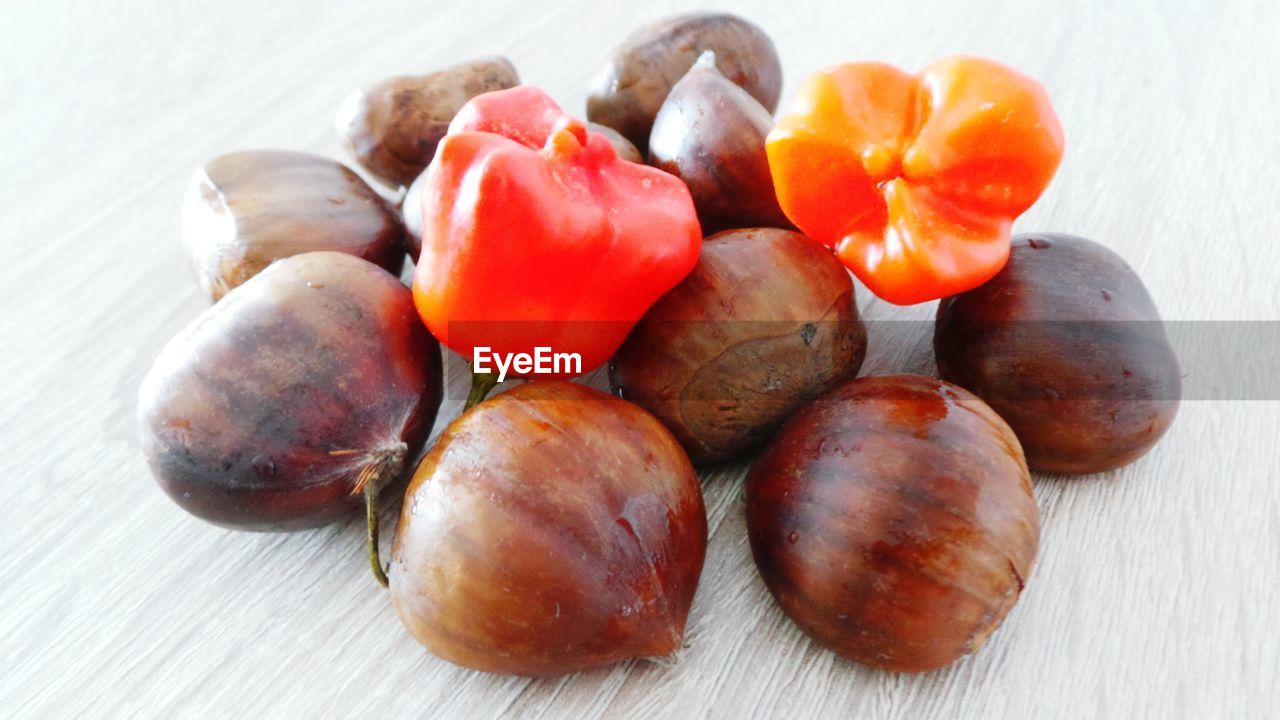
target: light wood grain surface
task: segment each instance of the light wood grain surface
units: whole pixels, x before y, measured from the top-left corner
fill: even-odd
[[[524,77],[580,113],[589,79],[611,46],[642,21],[686,8],[674,2],[317,2],[304,5],[250,0],[192,3],[131,0],[109,3],[11,0],[0,6],[0,190],[2,204],[0,407],[5,493],[0,516],[0,716],[13,717],[663,717],[1276,717],[1280,703],[1280,403],[1214,399],[1186,401],[1172,430],[1154,453],[1122,471],[1082,479],[1036,478],[1044,528],[1041,557],[1021,601],[984,650],[943,670],[916,676],[881,673],[837,659],[804,638],[772,603],[749,558],[740,495],[744,463],[705,476],[711,542],[684,649],[673,663],[638,661],[560,679],[535,681],[469,672],[432,658],[403,631],[384,593],[367,576],[360,521],[286,536],[220,530],[185,515],[160,492],[145,467],[133,428],[137,386],[161,345],[208,304],[197,290],[177,237],[180,198],[191,169],[220,152],[249,147],[295,148],[340,156],[330,118],[345,93],[381,76],[427,70],[484,53],[507,54]],[[1051,92],[1069,137],[1065,163],[1045,197],[1016,227],[1083,234],[1113,246],[1141,274],[1168,320],[1280,320],[1280,88],[1280,10],[1271,2],[934,3],[830,0],[744,3],[735,8],[774,36],[785,66],[784,108],[804,74],[832,61],[873,57],[916,69],[942,55],[965,51],[1002,59],[1042,79]],[[873,329],[867,372],[933,371],[926,325]],[[861,304],[869,319],[928,318],[933,307],[894,309],[863,294]],[[463,377],[454,357],[443,423],[458,412]]]

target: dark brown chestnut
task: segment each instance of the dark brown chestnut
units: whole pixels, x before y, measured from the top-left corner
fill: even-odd
[[[858,313],[850,276],[827,248],[798,232],[763,228],[720,232],[705,240],[698,263],[688,277],[664,296],[643,316],[610,364],[610,380],[615,393],[649,410],[674,433],[695,463],[704,464],[726,460],[762,442],[793,411],[837,382],[857,374],[866,353],[866,331]]]
[[[315,526],[347,516],[357,505],[376,502],[377,492],[400,481],[429,434],[441,399],[442,373],[439,346],[420,323],[409,291],[395,276],[359,258],[333,251],[298,255],[275,263],[203,313],[165,347],[141,386],[139,401],[141,444],[156,479],[169,496],[190,513],[219,525],[251,530],[287,530]]]
[[[758,460],[746,480],[746,511],[751,551],[764,581],[786,615],[818,643],[856,662],[894,671],[917,672],[938,668],[980,648],[1018,599],[1038,550],[1039,518],[1022,452],[1010,427],[975,395],[943,381],[917,376],[864,377],[844,383],[793,415]]]
[[[278,259],[313,251],[340,251],[368,260],[398,276],[404,262],[403,227],[393,208],[351,170],[327,158],[300,152],[269,150],[233,152],[214,159],[196,172],[186,194],[182,214],[182,235],[202,287],[215,301]]]
[[[559,675],[639,656],[664,656],[678,650],[705,556],[707,527],[700,487],[687,457],[663,426],[637,406],[580,385],[553,380],[528,383],[479,404],[450,425],[419,466],[405,496],[390,567],[391,595],[396,612],[409,631],[434,654],[459,665],[492,672],[534,676]]]
[[[460,64],[424,76],[404,76],[389,78],[353,93],[344,100],[335,118],[335,124],[343,143],[359,164],[377,178],[395,187],[409,185],[428,165],[440,140],[444,136],[453,117],[468,100],[483,93],[515,87],[519,82],[516,70],[506,58],[487,57]]]
[[[1045,233],[1014,237],[1009,262],[999,274],[978,288],[941,301],[937,313],[934,344],[940,375],[978,394],[1007,421],[1018,435],[1032,470],[1081,474],[1108,470],[1133,462],[1151,449],[1174,421],[1181,394],[1181,371],[1153,301],[1140,279],[1118,255],[1097,243],[1074,236]]]
[[[716,67],[714,53],[708,50],[672,89],[655,118],[649,142],[649,160],[652,165],[680,177],[688,185],[704,231],[708,233],[725,228],[762,226],[773,227],[791,227],[779,205],[775,193],[765,149],[765,138],[773,124],[771,114],[744,90],[726,79]]]
[[[706,50],[715,51],[718,68],[726,78],[743,88],[771,113],[777,108],[782,79],[781,65],[773,42],[757,25],[732,14],[704,12],[682,15],[660,20],[637,29],[626,38],[596,75],[587,104],[587,119],[616,129],[645,154],[653,120],[672,87]]]

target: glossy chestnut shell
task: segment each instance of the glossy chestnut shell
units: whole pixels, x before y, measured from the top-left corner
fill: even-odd
[[[182,211],[182,234],[200,284],[215,301],[279,259],[313,251],[337,251],[360,257],[398,275],[404,263],[403,227],[395,210],[350,169],[329,159],[306,153],[276,150],[254,150],[229,153],[215,158],[196,172],[188,188]]]
[[[1157,310],[1142,281],[1118,255],[1093,241],[1067,235],[1043,233],[1015,237],[1008,263],[991,281],[973,290],[940,301],[933,342],[940,375],[982,396],[1016,431],[1033,470],[1088,474],[1129,464],[1149,451],[1174,422],[1181,394],[1181,371]]]
[[[354,92],[344,100],[335,118],[335,124],[343,143],[359,164],[377,178],[394,187],[407,186],[427,167],[454,116],[469,99],[484,93],[514,87],[519,83],[518,73],[508,59],[500,57],[485,57],[455,65],[426,75],[391,77]]]
[[[877,668],[913,672],[936,669],[978,649],[1017,600],[1038,551],[1039,518],[1022,452],[1010,428],[976,396],[942,380],[907,375],[861,378],[844,383],[792,416],[758,460],[746,480],[746,511],[751,550],[763,579],[786,615],[814,640],[842,656]]]
[[[427,174],[425,170],[410,184],[402,201],[401,208],[402,218],[405,229],[405,249],[414,263],[418,261],[421,252],[423,219],[422,210],[422,194]]]
[[[441,398],[440,348],[419,321],[408,289],[389,273],[359,258],[336,252],[305,253],[277,262],[206,310],[164,348],[140,388],[139,415],[142,446],[156,479],[173,500],[192,514],[220,525],[251,530],[285,530],[320,525],[346,516],[365,501],[359,490],[366,481],[385,487],[403,479],[407,463],[417,456],[432,427]]]
[[[719,69],[726,78],[743,88],[771,113],[776,109],[781,91],[782,73],[780,61],[774,43],[761,28],[743,18],[725,13],[702,12],[680,15],[656,21],[634,31],[611,54],[607,62],[596,74],[587,103],[587,116],[590,121],[614,128],[635,145],[642,153],[646,153],[653,120],[672,87],[705,51],[714,50]]]
[[[720,232],[705,240],[699,262],[687,278],[665,295],[642,318],[610,363],[610,380],[615,392],[649,410],[674,433],[696,464],[726,460],[762,442],[793,411],[837,382],[857,374],[866,353],[866,332],[857,310],[852,282],[843,266],[828,249],[807,236],[786,230],[759,228]]]
[[[649,144],[649,163],[680,178],[688,185],[705,234],[727,228],[755,227],[792,227],[777,201],[765,148],[765,138],[773,124],[773,117],[750,94],[724,77],[716,67],[714,53],[708,50],[672,89],[655,118]]]
[[[576,384],[554,380],[529,383],[484,401],[452,423],[421,463],[407,491],[393,550],[390,572],[392,601],[404,625],[434,654],[462,666],[493,672],[535,676],[558,675],[638,656],[662,656],[678,649],[705,555],[707,527],[700,487],[687,457],[663,426],[637,406]]]

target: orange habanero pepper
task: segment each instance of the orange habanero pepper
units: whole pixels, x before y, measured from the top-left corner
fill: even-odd
[[[809,235],[833,247],[841,260],[875,294],[895,304],[913,304],[956,294],[985,283],[1001,269],[1009,256],[1011,223],[1035,202],[1055,174],[1064,148],[1064,135],[1044,88],[1036,81],[994,61],[970,57],[953,57],[936,62],[916,76],[882,63],[847,63],[818,72],[804,82],[790,111],[767,137],[767,153],[780,205],[792,222]]]

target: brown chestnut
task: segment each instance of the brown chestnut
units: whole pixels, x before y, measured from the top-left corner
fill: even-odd
[[[422,194],[427,173],[425,169],[410,185],[402,201],[401,208],[402,219],[405,229],[405,248],[414,263],[418,261],[421,252],[423,219],[422,212]]]
[[[280,258],[315,251],[340,251],[368,260],[398,276],[404,262],[403,227],[395,211],[353,171],[327,158],[300,152],[270,150],[233,152],[216,158],[195,173],[185,198],[182,214],[182,234],[202,287],[215,301]]]
[[[392,553],[390,584],[394,608],[407,629],[434,654],[459,665],[492,672],[534,676],[559,675],[639,656],[664,656],[678,650],[705,556],[707,527],[700,487],[687,457],[663,426],[637,406],[574,383],[551,380],[525,384],[481,403],[453,422],[422,461],[407,491]]]
[[[746,480],[746,510],[750,544],[757,568],[785,614],[815,641],[842,656],[878,668],[907,672],[932,671],[978,649],[1017,601],[1038,550],[1039,518],[1022,452],[1009,426],[976,396],[942,380],[906,375],[862,378],[846,382],[793,415],[758,460]]]
[[[614,52],[595,77],[587,105],[587,119],[616,129],[642,152],[646,152],[653,120],[672,87],[687,71],[705,50],[715,51],[718,68],[726,78],[743,88],[771,113],[777,108],[782,80],[781,65],[773,42],[757,25],[732,14],[703,12],[677,16],[657,21],[633,31]]]
[[[858,313],[851,277],[828,249],[805,235],[785,230],[762,228],[721,232],[706,239],[695,270],[648,311],[620,348],[609,368],[613,391],[650,411],[673,432],[696,464],[726,460],[762,442],[793,411],[839,381],[857,374],[866,353],[866,331]]]
[[[520,82],[515,68],[506,58],[486,57],[449,67],[429,75],[392,77],[352,93],[342,103],[334,120],[343,143],[359,164],[377,178],[395,187],[409,185],[428,165],[455,114],[469,99],[484,93],[514,87]]]
[[[727,80],[716,67],[714,53],[708,50],[672,89],[655,118],[649,142],[649,163],[680,178],[688,185],[704,231],[708,233],[724,228],[761,226],[790,227],[790,223],[779,206],[774,189],[765,149],[765,138],[774,123],[771,115],[743,89]]]
[[[373,505],[380,490],[401,480],[430,432],[443,393],[440,348],[419,321],[409,290],[395,276],[359,258],[332,251],[293,256],[275,263],[204,312],[164,348],[140,388],[139,417],[142,449],[159,484],[184,510],[216,524],[250,530],[287,530],[315,526],[344,517],[363,502]]]
[[[1114,252],[1092,241],[1067,235],[1042,233],[1014,237],[1010,258],[1004,269],[985,285],[940,302],[933,343],[941,376],[978,394],[1008,422],[1020,439],[1031,468],[1046,472],[1087,473],[1103,471],[1129,464],[1150,450],[1174,421],[1181,394],[1181,371],[1153,300],[1133,270]]]

